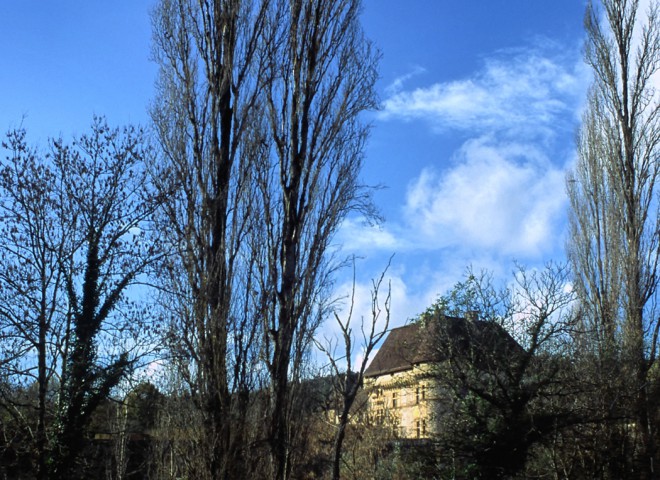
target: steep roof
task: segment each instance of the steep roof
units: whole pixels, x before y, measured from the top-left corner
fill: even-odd
[[[439,315],[435,315],[422,321],[392,329],[365,372],[365,377],[373,377],[412,369],[416,364],[440,362],[445,359],[448,345],[440,345],[439,342],[449,342],[453,348],[464,352],[474,347],[484,353],[497,351],[505,355],[524,351],[500,325],[492,322]]]

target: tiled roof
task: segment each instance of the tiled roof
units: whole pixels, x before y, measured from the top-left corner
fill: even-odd
[[[372,377],[411,369],[418,364],[439,362],[446,358],[448,345],[440,345],[439,342],[451,342],[451,348],[466,352],[470,347],[478,349],[485,353],[499,350],[502,354],[512,353],[516,351],[520,352],[522,348],[515,341],[501,326],[495,323],[481,320],[469,320],[441,315],[435,315],[424,320],[401,327],[392,329],[365,372],[365,377]]]

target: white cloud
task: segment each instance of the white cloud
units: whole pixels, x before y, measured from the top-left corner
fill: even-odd
[[[567,207],[565,191],[565,169],[571,164],[572,158],[564,158],[564,164],[549,161],[545,149],[530,143],[518,143],[499,139],[494,136],[484,136],[466,141],[454,154],[448,167],[427,166],[410,182],[402,207],[402,218],[377,226],[371,226],[353,218],[344,222],[337,239],[344,252],[352,252],[359,256],[368,257],[375,253],[436,252],[445,249],[453,249],[453,254],[462,267],[472,262],[476,255],[498,257],[503,255],[520,259],[542,257],[562,246],[563,224]]]
[[[379,117],[384,120],[393,119],[420,119],[427,120],[440,130],[457,129],[481,133],[494,131],[526,136],[551,135],[559,117],[572,113],[582,100],[589,75],[577,50],[570,55],[556,53],[557,47],[551,46],[547,43],[535,49],[521,49],[505,51],[485,61],[482,69],[469,78],[437,83],[429,86],[408,91],[390,91],[390,95],[384,102]]]
[[[378,301],[381,311],[377,324],[377,328],[382,330],[386,321],[385,302],[388,295],[388,289],[391,288],[391,294],[390,303],[391,307],[389,329],[400,326],[418,313],[418,304],[415,299],[410,297],[410,291],[403,277],[403,272],[393,270],[386,272],[378,293]],[[371,293],[373,288],[372,280],[363,275],[361,279],[356,280],[353,300],[352,325],[354,332],[359,333],[361,322],[364,321],[365,326],[369,325],[373,316],[372,309]],[[348,316],[351,305],[351,299],[353,284],[351,279],[347,278],[343,282],[335,287],[335,298],[341,299],[337,309],[339,317],[344,321]],[[333,319],[330,325],[326,324],[326,333],[339,334],[339,327]],[[373,273],[373,278],[377,278],[382,272]]]
[[[416,180],[410,185],[405,206],[406,217],[413,230],[419,233],[419,241],[436,248],[452,247],[488,250],[515,256],[537,255],[554,246],[558,233],[558,224],[563,217],[566,205],[564,190],[564,170],[547,161],[541,151],[528,145],[511,143],[501,144],[488,137],[468,141],[456,155],[454,166],[442,172],[429,168],[424,169]]]
[[[405,240],[398,236],[384,225],[371,225],[358,218],[347,218],[342,224],[337,237],[338,244],[341,245],[344,250],[352,252],[361,252],[376,249],[392,253],[404,247]]]

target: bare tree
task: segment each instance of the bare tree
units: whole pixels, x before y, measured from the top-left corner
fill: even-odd
[[[376,54],[370,43],[364,38],[359,22],[360,0],[278,0],[273,2],[266,36],[272,40],[265,44],[262,53],[266,63],[264,95],[272,149],[269,163],[261,166],[259,185],[264,226],[263,247],[267,264],[261,276],[263,289],[265,355],[271,388],[269,431],[273,479],[287,478],[290,472],[289,464],[291,405],[289,381],[298,377],[303,356],[312,339],[313,333],[324,313],[324,292],[331,279],[332,267],[327,256],[333,235],[349,212],[356,211],[371,214],[368,190],[358,183],[368,127],[361,122],[360,113],[375,107]]]
[[[122,130],[109,128],[103,119],[96,118],[89,134],[81,136],[68,145],[61,140],[52,141],[49,154],[43,155],[26,145],[24,131],[10,134],[8,144],[12,153],[3,166],[0,186],[4,192],[2,226],[9,234],[2,238],[4,271],[0,278],[0,287],[6,301],[0,313],[3,334],[13,339],[12,353],[3,366],[21,366],[9,372],[9,377],[20,382],[34,378],[38,389],[36,405],[22,405],[37,410],[35,445],[38,454],[37,477],[42,478],[73,478],[77,475],[76,460],[85,442],[85,428],[98,405],[130,370],[140,345],[140,338],[147,315],[125,296],[129,288],[139,281],[157,255],[157,247],[149,237],[149,221],[157,204],[143,167],[146,151],[142,133],[132,128]]]
[[[578,160],[574,174],[569,177],[568,188],[572,208],[570,254],[576,276],[576,285],[582,298],[588,321],[585,325],[590,333],[590,344],[605,369],[619,364],[621,385],[613,385],[618,392],[610,392],[611,406],[627,409],[637,429],[637,470],[641,478],[656,478],[657,448],[655,444],[657,402],[650,398],[651,386],[649,373],[656,360],[659,324],[656,311],[660,238],[657,182],[660,172],[660,164],[657,160],[660,137],[659,102],[651,81],[660,68],[660,22],[657,3],[653,3],[645,19],[640,18],[637,0],[602,0],[602,10],[590,5],[587,11],[585,23],[588,36],[585,51],[586,60],[593,70],[594,80],[578,141]]]
[[[10,391],[35,382],[38,389],[36,406],[37,424],[32,426],[32,417],[25,408],[20,408],[11,392],[3,388],[1,405],[28,432],[34,432],[37,466],[37,478],[45,478],[47,453],[46,418],[49,410],[47,394],[49,386],[57,373],[64,334],[62,311],[64,306],[63,275],[60,264],[71,245],[71,231],[62,228],[61,205],[63,192],[56,173],[39,152],[27,144],[25,130],[18,130],[9,133],[3,145],[9,152],[0,172],[0,186],[2,197],[0,276],[0,295],[2,299],[0,310],[0,330],[2,354],[0,365],[5,378],[10,378]]]
[[[61,217],[68,221],[59,227],[72,233],[72,248],[62,261],[67,305],[58,409],[53,432],[53,445],[49,466],[49,478],[72,478],[76,460],[84,441],[84,429],[97,406],[131,370],[134,359],[130,352],[139,345],[141,327],[148,318],[148,308],[140,307],[126,297],[129,287],[140,282],[142,276],[158,257],[159,247],[150,236],[150,222],[159,203],[145,170],[145,157],[149,155],[142,132],[131,127],[122,129],[110,128],[103,119],[94,119],[90,134],[79,136],[70,146],[61,141],[53,141],[53,163],[65,192]]]
[[[246,245],[255,226],[253,172],[264,147],[257,125],[263,115],[259,113],[260,71],[256,49],[265,39],[263,35],[268,0],[161,0],[153,15],[154,57],[160,67],[158,94],[151,112],[162,154],[154,173],[161,191],[166,195],[162,232],[174,250],[162,272],[162,285],[172,319],[170,345],[180,373],[186,381],[194,404],[200,414],[200,431],[204,434],[202,471],[189,472],[197,478],[243,478],[249,475],[250,464],[244,456],[250,446],[245,429],[250,392],[256,388],[255,364],[261,337],[253,303],[251,272],[255,261]]]
[[[354,367],[353,358],[356,353],[354,346],[353,317],[355,302],[355,260],[353,260],[353,285],[348,310],[343,321],[338,312],[332,312],[340,331],[342,347],[340,351],[341,357],[337,356],[337,350],[331,338],[324,343],[315,340],[318,349],[326,355],[330,363],[333,386],[340,399],[339,406],[339,415],[334,438],[332,465],[332,479],[339,480],[342,458],[342,448],[353,405],[360,390],[363,386],[364,374],[374,348],[378,345],[387,332],[390,318],[391,287],[388,287],[387,294],[382,306],[379,299],[379,292],[389,265],[377,279],[372,280],[371,299],[371,316],[367,322],[363,316],[360,321],[361,344],[360,359]]]

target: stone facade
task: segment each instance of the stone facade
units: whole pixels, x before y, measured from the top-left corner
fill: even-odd
[[[433,409],[438,400],[438,393],[434,387],[432,379],[428,373],[430,364],[417,365],[409,370],[390,373],[367,378],[365,386],[369,395],[368,406],[370,419],[373,423],[389,425],[393,430],[393,434],[399,438],[429,438],[435,431],[433,420]]]
[[[395,436],[399,438],[412,439],[430,438],[437,429],[435,419],[440,396],[433,377],[436,360],[432,347],[434,332],[433,325],[420,322],[392,330],[365,372],[365,387],[369,395],[368,406],[369,417],[372,422],[390,426]]]

